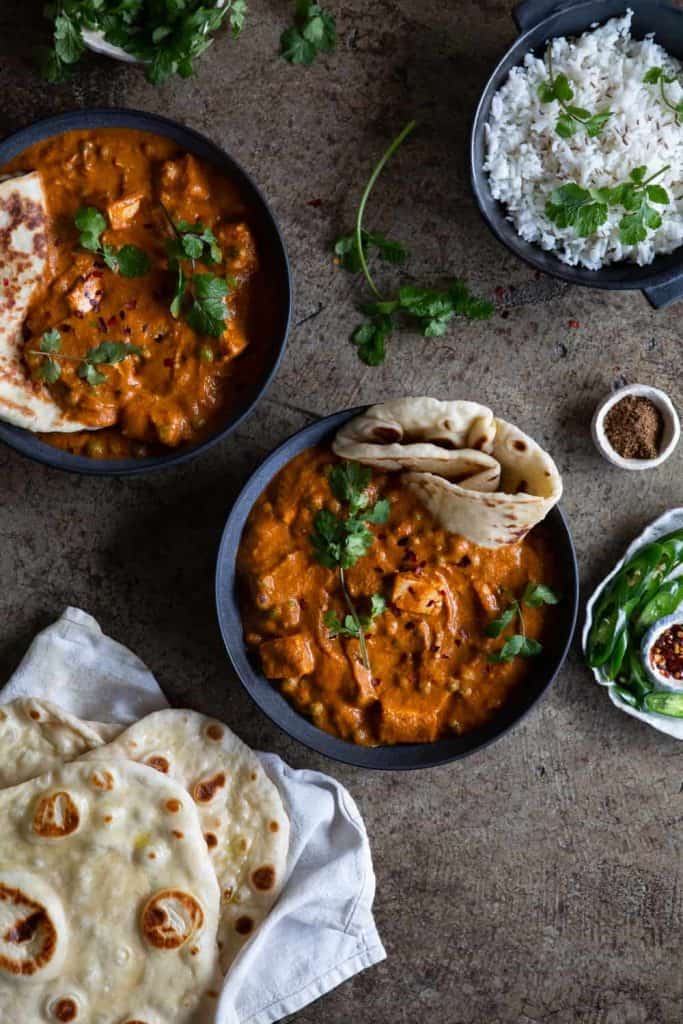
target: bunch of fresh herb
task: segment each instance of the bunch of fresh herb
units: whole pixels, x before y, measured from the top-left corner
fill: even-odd
[[[522,606],[535,608],[545,604],[554,605],[560,601],[558,597],[547,585],[531,582],[525,588],[521,601],[510,595],[510,603],[500,617],[491,621],[486,628],[486,633],[489,637],[498,638],[506,628],[518,620],[520,630],[507,637],[501,649],[489,656],[489,661],[497,663],[510,661],[516,657],[534,657],[541,653],[542,645],[534,639],[527,637]]]
[[[99,254],[110,269],[122,276],[131,278],[142,276],[150,270],[150,262],[146,253],[136,245],[128,244],[118,249],[110,245],[102,243],[101,236],[108,226],[105,216],[95,207],[82,207],[77,212],[74,219],[75,225],[80,230],[79,243],[84,249]]]
[[[229,283],[225,278],[209,273],[194,273],[197,261],[210,265],[219,263],[222,259],[222,251],[212,230],[199,221],[192,224],[184,221],[174,222],[162,203],[162,208],[174,236],[166,242],[169,269],[175,274],[176,284],[170,307],[171,314],[177,319],[183,313],[188,324],[197,334],[219,338],[224,331],[228,312],[225,301],[229,291]],[[183,268],[183,261],[190,260],[192,267],[192,275],[188,276]]]
[[[587,109],[572,105],[570,101],[574,99],[574,90],[567,77],[562,73],[555,75],[552,60],[552,45],[548,49],[548,80],[539,84],[537,91],[542,103],[559,102],[562,111],[556,123],[555,130],[557,134],[563,138],[571,138],[579,128],[583,128],[590,137],[598,136],[613,113],[608,110],[593,114]]]
[[[647,166],[636,167],[630,172],[629,181],[611,188],[585,189],[574,183],[568,183],[553,191],[545,207],[546,216],[559,228],[573,227],[579,237],[588,237],[607,221],[609,206],[620,206],[626,211],[619,223],[619,238],[624,245],[634,245],[645,240],[649,229],[653,230],[661,226],[662,219],[661,215],[650,203],[665,206],[671,201],[668,192],[654,181],[669,169],[668,165],[646,178]]]
[[[644,76],[643,82],[647,84],[659,84],[661,98],[664,105],[675,113],[677,122],[680,116],[683,115],[683,100],[677,103],[672,101],[666,91],[666,86],[675,82],[679,79],[676,74],[667,73],[664,68],[658,67],[653,67],[648,70]]]
[[[411,121],[392,142],[373,170],[359,203],[354,233],[337,239],[334,250],[341,266],[352,273],[362,272],[376,301],[363,304],[360,308],[367,318],[365,322],[356,327],[350,339],[357,348],[361,360],[368,365],[375,366],[384,362],[386,355],[386,339],[403,324],[419,329],[425,337],[443,336],[450,320],[457,315],[463,315],[470,319],[486,319],[493,314],[493,304],[472,295],[463,281],[456,279],[444,288],[422,287],[414,285],[403,286],[392,299],[383,297],[376,285],[368,267],[368,256],[373,248],[381,259],[392,264],[404,264],[408,253],[401,243],[378,233],[366,231],[363,227],[364,212],[371,192],[386,163],[415,127],[416,122]]]
[[[337,41],[336,25],[334,17],[323,10],[315,0],[297,0],[295,9],[293,26],[284,31],[281,37],[281,55],[290,63],[310,66],[318,54],[330,52],[334,49]]]
[[[176,73],[185,78],[193,74],[193,60],[211,45],[213,35],[226,20],[236,38],[243,28],[247,11],[247,0],[225,0],[221,8],[206,0],[58,0],[45,6],[45,15],[54,22],[53,45],[44,62],[44,75],[52,82],[62,81],[83,56],[85,45],[83,38],[83,30],[100,32],[106,41],[147,64],[147,79],[154,84],[159,85]]]
[[[58,360],[62,359],[75,361],[79,363],[77,372],[79,377],[86,380],[92,387],[106,382],[106,376],[97,369],[97,365],[114,365],[131,356],[143,356],[143,351],[138,347],[129,343],[105,341],[90,349],[84,358],[61,353],[61,335],[57,329],[53,328],[43,334],[38,350],[29,349],[29,353],[44,358],[37,372],[38,378],[48,383],[55,383],[61,377],[61,367]]]
[[[345,570],[351,567],[369,551],[374,541],[374,535],[369,525],[387,523],[390,507],[388,499],[381,499],[372,505],[368,490],[372,477],[371,469],[354,462],[342,462],[332,467],[327,476],[332,493],[344,510],[338,514],[327,508],[320,509],[316,514],[310,539],[316,560],[325,567],[338,571],[343,597],[349,613],[342,623],[334,611],[325,613],[324,621],[332,636],[350,636],[358,639],[363,666],[370,671],[370,666],[364,634],[371,622],[385,610],[386,603],[381,594],[371,595],[369,616],[358,613],[349,594],[346,583]]]

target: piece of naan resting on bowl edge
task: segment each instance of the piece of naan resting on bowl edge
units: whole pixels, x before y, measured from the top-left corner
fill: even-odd
[[[23,359],[23,327],[32,297],[41,284],[48,262],[47,203],[39,172],[32,172],[0,180],[0,418],[16,426],[36,432],[56,431],[61,432],[85,430],[90,428],[74,419],[68,419],[50,394],[45,384],[32,380]]]
[[[442,527],[484,547],[494,548],[518,542],[547,515],[562,496],[562,480],[554,461],[535,441],[510,423],[498,418],[487,407],[469,401],[443,401],[426,397],[397,399],[372,407],[340,428],[332,448],[337,456],[388,471],[402,471],[405,482]]]

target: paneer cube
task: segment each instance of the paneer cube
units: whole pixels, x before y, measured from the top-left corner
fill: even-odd
[[[403,742],[434,742],[439,736],[450,698],[450,694],[444,690],[432,689],[428,695],[417,691],[406,695],[404,691],[389,690],[381,699],[381,712],[379,728],[379,743],[393,744]]]
[[[259,648],[264,675],[270,679],[298,678],[311,673],[315,666],[315,661],[309,640],[304,634],[297,634],[263,642]]]
[[[295,599],[303,595],[306,584],[307,563],[303,551],[295,551],[288,555],[272,569],[268,572],[253,578],[251,586],[255,602],[258,608],[263,611],[284,604],[287,600]]]
[[[426,576],[422,576],[409,572],[401,572],[396,575],[393,582],[392,603],[402,610],[412,615],[434,615],[440,612],[443,602],[443,598],[438,586]]]
[[[74,286],[67,293],[66,300],[72,311],[78,315],[84,315],[98,310],[104,294],[101,276],[99,274],[91,273],[78,280]]]
[[[140,191],[132,193],[110,203],[107,207],[107,212],[111,228],[115,230],[120,230],[128,227],[139,211],[141,203],[144,198],[144,193]]]

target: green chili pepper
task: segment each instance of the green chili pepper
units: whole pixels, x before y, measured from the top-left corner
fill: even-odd
[[[652,690],[652,685],[641,660],[639,651],[630,645],[625,661],[625,672],[618,680],[632,692],[637,701],[637,705],[641,707],[645,696]]]
[[[634,631],[636,636],[642,636],[646,629],[661,619],[673,613],[683,601],[683,577],[677,577],[663,584],[648,601],[639,613],[634,623]]]
[[[628,629],[625,627],[617,634],[616,639],[606,670],[606,678],[610,680],[616,679],[618,675],[627,652],[629,644]]]
[[[670,717],[683,718],[683,693],[678,692],[654,691],[645,696],[644,704],[647,709],[656,713]]]
[[[620,686],[616,685],[612,688],[623,702],[633,707],[638,707],[638,701],[634,694],[630,691]]]

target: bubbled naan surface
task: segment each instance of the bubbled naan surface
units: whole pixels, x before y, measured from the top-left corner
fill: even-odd
[[[215,975],[217,922],[220,894],[196,811],[186,791],[171,779],[143,765],[114,759],[69,764],[0,793],[0,1018],[1,1022],[103,1024],[136,1021],[146,1024],[184,1024],[194,1020],[199,1001]]]
[[[279,895],[284,881],[289,843],[289,821],[277,788],[267,776],[254,752],[223,724],[193,711],[169,709],[153,713],[128,728],[113,743],[84,757],[123,757],[144,763],[182,785],[191,795],[199,813],[202,828],[221,891],[219,938],[221,969],[226,972],[238,951],[263,920]]]
[[[84,722],[49,701],[25,698],[16,700],[0,706],[0,788],[6,788],[28,780],[75,759],[87,751],[101,746],[119,734],[123,726]]]

